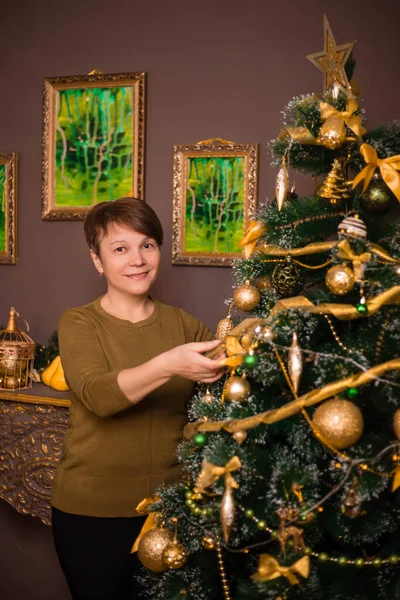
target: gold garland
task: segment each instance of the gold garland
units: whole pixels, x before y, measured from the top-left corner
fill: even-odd
[[[379,377],[387,372],[395,370],[400,370],[400,357],[375,366],[363,372],[351,375],[343,379],[332,382],[322,388],[313,390],[295,400],[279,408],[268,411],[242,419],[234,419],[219,421],[198,421],[187,424],[184,429],[184,434],[187,439],[192,438],[198,431],[203,432],[215,432],[224,430],[230,433],[234,433],[240,430],[249,430],[257,427],[262,423],[268,425],[283,420],[296,414],[302,410],[302,408],[315,405],[351,387],[359,387],[368,383]]]

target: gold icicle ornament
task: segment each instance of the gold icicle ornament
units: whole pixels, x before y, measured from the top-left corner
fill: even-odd
[[[302,352],[300,347],[298,343],[298,337],[296,332],[294,332],[290,349],[289,354],[288,368],[290,377],[295,393],[297,394],[299,387],[300,380],[303,368]]]
[[[232,489],[237,489],[239,485],[232,476],[230,472],[240,469],[242,465],[238,456],[233,456],[223,468],[207,461],[203,461],[202,469],[197,479],[195,486],[195,492],[200,493],[217,481],[221,476],[225,476],[225,491],[221,503],[220,515],[222,528],[225,542],[228,542],[230,532],[234,522],[235,514],[235,506]]]
[[[283,204],[287,197],[289,189],[289,178],[287,169],[285,156],[282,156],[282,162],[276,178],[275,193],[279,212],[282,210]]]
[[[233,496],[232,487],[239,488],[238,484],[232,479],[233,483],[231,486],[227,486],[223,495],[221,503],[220,512],[220,517],[223,534],[224,539],[225,543],[228,543],[231,530],[234,523],[236,510],[235,505],[234,497]]]

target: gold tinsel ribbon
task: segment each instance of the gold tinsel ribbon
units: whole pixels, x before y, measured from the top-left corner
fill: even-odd
[[[258,242],[260,238],[267,230],[267,229],[261,222],[257,221],[249,221],[247,229],[243,238],[238,244],[243,247],[244,254],[246,259],[251,255]]]
[[[385,159],[379,159],[376,150],[368,144],[365,143],[361,145],[360,151],[367,165],[362,170],[355,178],[353,182],[353,188],[355,188],[360,182],[364,180],[362,192],[363,194],[365,192],[369,184],[376,169],[379,167],[382,178],[400,202],[400,175],[398,171],[400,170],[400,155],[391,156]]]
[[[158,516],[156,512],[151,512],[148,516],[140,532],[135,541],[131,550],[131,554],[137,552],[139,543],[144,534],[151,529],[155,528],[157,525]],[[145,498],[137,505],[136,510],[141,516],[147,513],[149,507],[161,499],[157,496],[153,497]]]
[[[361,281],[363,272],[362,265],[368,263],[371,259],[371,253],[369,252],[362,253],[361,255],[357,255],[353,252],[349,243],[347,240],[341,240],[338,245],[338,257],[352,262],[354,274],[356,281]]]
[[[269,315],[269,319],[277,313],[282,311],[295,310],[303,310],[310,313],[317,314],[325,314],[332,315],[341,320],[352,320],[364,317],[357,310],[355,306],[348,304],[322,303],[316,306],[304,296],[298,296],[281,300],[276,303]],[[377,312],[382,306],[387,305],[400,304],[400,286],[395,286],[372,298],[368,299],[366,303],[368,317]]]
[[[320,113],[321,117],[325,122],[320,131],[324,130],[335,131],[339,136],[344,133],[345,136],[345,124],[358,138],[365,134],[367,130],[363,127],[360,116],[354,115],[358,108],[357,100],[352,98],[348,100],[345,111],[339,111],[331,105],[325,102],[320,102]]]
[[[265,243],[260,245],[259,248],[264,254],[272,256],[293,256],[291,257],[311,255],[328,252],[341,242],[336,241],[329,241],[325,242],[315,242],[299,248],[285,249],[278,246]],[[391,256],[387,251],[377,244],[371,243],[369,246],[373,254],[391,263],[399,263],[400,260]]]
[[[194,488],[196,493],[203,493],[206,488],[207,488],[217,481],[221,476],[225,476],[225,484],[226,488],[238,488],[239,486],[230,473],[241,468],[242,464],[238,456],[233,456],[224,467],[217,466],[210,462],[204,460],[201,471],[198,477]]]
[[[259,558],[258,572],[251,577],[255,582],[260,583],[266,582],[281,577],[286,577],[291,585],[295,585],[300,583],[299,579],[297,578],[296,573],[300,575],[304,578],[308,578],[310,570],[310,561],[309,556],[304,556],[290,566],[286,567],[279,564],[277,560],[272,555],[262,554]]]
[[[234,419],[214,422],[210,421],[198,421],[187,424],[184,429],[184,434],[187,439],[193,438],[197,431],[206,432],[215,432],[224,430],[230,433],[234,433],[240,430],[249,430],[257,427],[262,423],[268,425],[278,422],[299,413],[303,408],[317,404],[328,398],[346,390],[350,387],[359,387],[368,383],[381,376],[387,372],[395,370],[400,370],[400,357],[373,367],[367,370],[330,383],[322,388],[313,390],[295,400],[284,405],[284,406],[242,419]]]

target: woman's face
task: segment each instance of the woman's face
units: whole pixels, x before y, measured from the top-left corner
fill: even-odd
[[[99,273],[104,274],[110,288],[137,296],[146,295],[157,276],[160,262],[160,250],[155,240],[143,234],[117,224],[112,224],[100,242],[100,257],[91,251],[92,258]]]

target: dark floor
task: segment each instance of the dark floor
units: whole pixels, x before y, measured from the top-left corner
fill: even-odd
[[[69,593],[57,560],[52,540],[51,528],[44,525],[37,519],[19,514],[8,504],[0,499],[0,600],[71,600]]]

